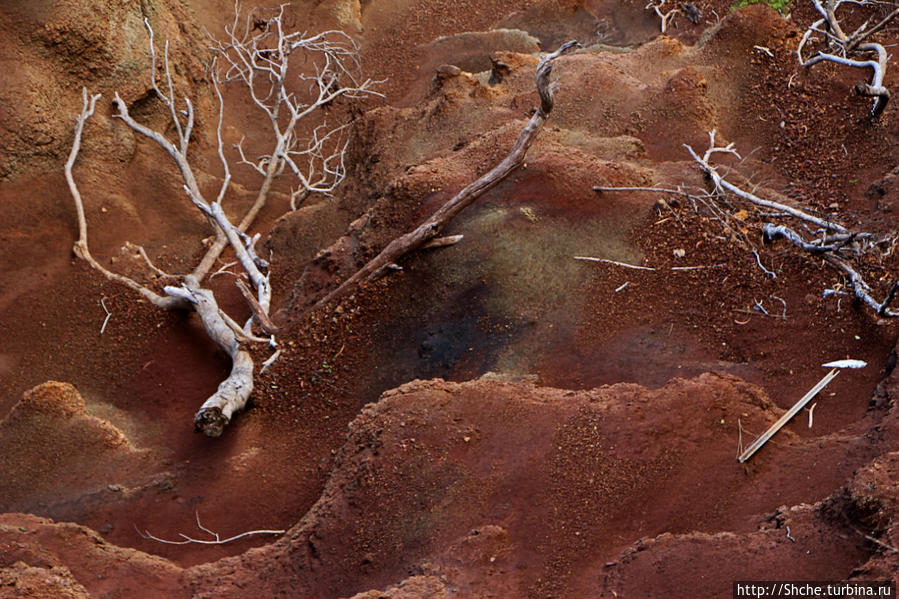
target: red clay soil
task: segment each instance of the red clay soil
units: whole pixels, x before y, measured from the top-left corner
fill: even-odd
[[[161,313],[74,258],[75,212],[62,174],[83,85],[103,95],[75,170],[87,207],[93,252],[109,267],[147,279],[142,264],[120,249],[126,241],[142,244],[156,263],[175,273],[191,269],[209,229],[184,198],[176,171],[155,147],[134,137],[109,116],[112,93],[118,89],[140,120],[163,128],[165,115],[149,88],[143,17],[171,42],[176,78],[198,105],[195,163],[205,189],[222,178],[214,146],[214,106],[203,67],[203,27],[214,33],[230,20],[231,2],[4,3],[0,11],[0,55],[8,82],[0,94],[0,382],[0,597],[70,597],[727,597],[736,579],[896,579],[899,571],[896,326],[845,296],[821,296],[846,283],[836,271],[780,242],[758,247],[765,274],[752,254],[684,201],[645,192],[594,192],[593,186],[707,186],[682,144],[704,151],[712,128],[745,156],[728,177],[866,231],[896,231],[897,106],[870,122],[868,100],[850,94],[859,74],[840,67],[798,68],[793,50],[813,11],[797,4],[790,20],[761,5],[731,13],[726,2],[696,2],[706,17],[696,26],[681,18],[671,37],[657,35],[658,20],[639,3],[613,1],[367,2],[336,0],[293,2],[285,20],[310,31],[339,26],[360,39],[362,67],[386,95],[356,113],[347,180],[333,197],[311,197],[301,209],[286,215],[288,183],[280,183],[256,227],[271,255],[281,357],[256,383],[251,403],[217,440],[194,434],[191,417],[230,367],[192,314]],[[452,222],[445,233],[465,235],[456,246],[412,253],[397,272],[310,316],[303,308],[505,156],[536,104],[533,52],[576,37],[586,49],[555,61],[556,107],[523,166]],[[819,365],[845,356],[868,361],[867,369],[843,373],[804,411],[745,466],[736,462],[738,442],[749,443],[827,372]],[[263,144],[264,125],[237,88],[226,88],[226,141]],[[861,264],[877,298],[882,298],[899,267],[893,254]],[[165,544],[147,537],[210,539],[196,520],[223,538],[257,529],[286,531],[217,545]],[[228,277],[211,280],[222,305],[237,321],[250,315]],[[259,181],[238,170],[229,212],[248,207]],[[586,255],[658,269],[650,272],[573,259]],[[899,67],[892,59],[885,84],[891,88]],[[271,354],[257,347],[257,364]]]

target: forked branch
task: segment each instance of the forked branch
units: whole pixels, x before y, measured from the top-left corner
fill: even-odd
[[[666,0],[652,0],[645,6],[645,10],[653,10],[660,20],[660,30],[662,34],[666,33],[669,25],[672,24],[675,18],[681,11],[676,8],[665,11],[663,10],[666,2]]]
[[[375,82],[359,76],[356,42],[341,32],[329,32],[309,37],[283,29],[283,6],[266,19],[248,18],[243,33],[237,35],[238,12],[224,42],[213,41],[215,57],[210,68],[212,85],[218,102],[217,153],[225,175],[214,200],[210,201],[201,190],[188,156],[195,121],[193,104],[188,97],[177,98],[167,42],[160,62],[150,21],[145,19],[152,65],[151,86],[167,110],[177,139],[169,139],[163,131],[153,129],[133,118],[125,101],[116,93],[113,117],[160,147],[172,159],[179,172],[188,200],[206,217],[216,240],[191,274],[172,276],[155,267],[142,247],[137,250],[152,273],[170,280],[162,295],[124,275],[109,271],[90,255],[87,242],[87,225],[83,202],[71,171],[80,150],[85,122],[93,115],[98,97],[83,92],[83,108],[76,122],[75,139],[65,171],[78,214],[79,236],[74,252],[107,278],[130,287],[159,308],[191,309],[198,314],[208,335],[233,360],[230,373],[195,415],[195,428],[210,436],[219,436],[235,412],[243,409],[253,389],[254,363],[245,346],[252,342],[264,342],[275,348],[271,319],[271,291],[269,263],[257,255],[254,247],[260,235],[250,236],[246,232],[267,200],[273,181],[284,172],[291,172],[301,184],[291,201],[308,193],[330,193],[344,178],[348,123],[328,125],[323,116],[327,108],[341,98],[353,101],[375,94]],[[223,145],[222,129],[224,106],[220,85],[233,81],[245,86],[255,104],[267,115],[273,140],[272,151],[250,163],[239,146],[241,162],[249,164],[264,177],[254,203],[236,226],[222,207],[232,175]],[[202,284],[225,248],[231,248],[241,271],[236,280],[254,315],[242,327],[220,308],[212,291]],[[311,131],[309,139],[302,141],[298,122],[317,113],[320,122],[301,131]],[[269,337],[264,339],[252,333],[256,322]],[[156,64],[162,65],[162,77],[157,81]],[[262,33],[255,33],[260,21]]]
[[[254,105],[261,111],[270,131],[273,144],[267,152],[251,159],[246,154],[242,140],[235,146],[240,156],[239,164],[246,165],[263,177],[255,201],[237,226],[238,231],[246,232],[266,204],[274,181],[288,170],[299,184],[291,194],[290,209],[295,210],[310,193],[330,194],[344,181],[346,174],[345,158],[348,145],[348,124],[342,121],[330,125],[322,115],[340,100],[350,104],[370,97],[383,96],[374,89],[381,82],[362,77],[358,56],[359,45],[344,32],[333,30],[311,36],[286,30],[284,24],[284,4],[275,10],[261,9],[248,12],[241,24],[239,3],[235,2],[235,16],[231,26],[226,26],[224,39],[210,38],[215,56],[210,72],[221,105],[220,85],[237,83],[245,87]],[[217,239],[192,274],[201,279],[205,277],[227,245],[227,240]],[[320,119],[308,139],[299,135],[304,123],[312,118]],[[223,164],[227,163],[221,151],[221,131],[219,127],[219,153]],[[302,67],[312,71],[296,73]]]
[[[84,127],[95,111],[96,103],[102,95],[89,95],[87,89],[83,87],[82,92],[83,103],[81,111],[76,121],[75,133],[72,147],[64,169],[67,182],[75,204],[79,229],[79,236],[74,245],[73,250],[76,256],[84,260],[94,269],[101,273],[108,279],[122,284],[135,291],[155,306],[164,309],[184,308],[186,305],[180,299],[162,296],[127,276],[108,270],[93,257],[89,249],[88,240],[88,229],[82,197],[73,175],[73,168],[80,152]]]
[[[752,203],[757,206],[775,210],[789,215],[830,231],[841,233],[848,233],[847,229],[837,223],[815,216],[796,208],[782,203],[764,199],[752,193],[743,190],[725,179],[718,172],[717,167],[710,164],[710,158],[717,153],[730,154],[738,158],[741,156],[733,148],[732,142],[725,147],[716,146],[716,130],[712,130],[709,134],[710,142],[709,147],[701,157],[688,145],[683,145],[698,164],[703,172],[712,180],[715,190],[722,190],[730,192],[742,199]]]
[[[179,533],[180,540],[169,540],[158,537],[152,534],[147,530],[140,531],[135,524],[135,529],[142,538],[165,544],[174,545],[198,544],[203,545],[222,545],[252,536],[259,535],[280,535],[285,533],[285,530],[254,530],[248,531],[223,539],[221,538],[219,534],[205,527],[201,522],[197,511],[195,514],[197,527],[202,531],[209,535],[212,539],[200,539]]]

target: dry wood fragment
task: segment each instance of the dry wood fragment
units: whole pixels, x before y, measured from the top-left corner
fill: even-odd
[[[859,81],[853,90],[859,95],[874,98],[871,113],[875,119],[881,116],[892,94],[883,84],[889,58],[885,47],[879,43],[870,41],[872,36],[883,29],[899,16],[899,8],[895,8],[876,24],[870,27],[871,18],[865,21],[860,27],[850,34],[844,32],[842,23],[836,15],[837,11],[843,4],[852,5],[853,9],[878,7],[881,3],[874,0],[811,0],[814,7],[823,16],[809,27],[800,40],[796,52],[798,60],[803,67],[809,67],[824,61],[857,68],[870,68],[872,71],[870,83]],[[807,59],[803,59],[802,50],[808,43],[813,41],[815,34],[820,35],[821,42],[817,53]]]
[[[157,308],[195,310],[208,336],[232,358],[231,372],[194,415],[195,429],[213,437],[220,435],[235,413],[244,408],[253,389],[254,363],[245,346],[248,342],[263,342],[275,347],[274,338],[262,339],[251,335],[252,320],[256,320],[269,336],[276,330],[268,316],[271,305],[270,265],[256,254],[254,246],[259,237],[246,233],[266,201],[273,181],[287,171],[299,181],[299,189],[291,194],[291,207],[306,193],[330,193],[345,178],[346,122],[327,127],[323,118],[306,139],[297,133],[305,128],[298,124],[308,116],[320,114],[337,100],[347,102],[378,94],[371,89],[376,83],[358,74],[358,45],[345,33],[330,30],[310,37],[284,29],[284,4],[278,9],[261,9],[241,27],[238,12],[223,41],[212,40],[215,57],[210,67],[210,79],[219,107],[216,131],[217,151],[224,175],[214,201],[204,196],[188,157],[195,120],[194,106],[189,97],[176,97],[167,42],[160,62],[150,21],[144,20],[149,39],[151,89],[167,108],[176,139],[170,139],[171,128],[155,130],[133,118],[128,105],[116,92],[113,117],[160,147],[175,163],[188,199],[206,218],[212,229],[214,242],[191,274],[172,276],[155,266],[141,246],[125,245],[141,256],[154,276],[173,279],[162,294],[132,278],[107,269],[90,254],[84,204],[72,172],[80,150],[85,124],[93,114],[100,95],[90,95],[84,89],[82,110],[76,122],[75,135],[65,174],[76,208],[79,230],[73,253],[107,278],[131,288]],[[263,177],[254,204],[239,222],[232,222],[222,204],[231,183],[230,164],[223,150],[222,128],[224,105],[220,85],[233,81],[244,85],[254,105],[268,117],[274,138],[271,152],[250,161],[238,143],[239,163],[250,167]],[[232,250],[248,285],[239,279],[239,287],[255,316],[242,328],[219,306],[213,291],[203,285],[212,267],[226,248]],[[292,55],[304,62],[305,73],[298,73],[304,89],[287,86]],[[260,33],[252,26],[257,17],[265,24]],[[159,60],[161,80],[155,69]]]
[[[625,263],[608,259],[585,256],[574,256],[574,260],[597,262],[614,265],[617,266],[636,270],[655,271],[655,268]]]
[[[451,246],[454,245],[463,239],[463,235],[459,234],[459,235],[444,236],[435,238],[422,245],[421,249],[432,249]]]

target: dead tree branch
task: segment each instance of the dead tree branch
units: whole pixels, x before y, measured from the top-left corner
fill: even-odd
[[[254,104],[269,123],[274,144],[270,151],[251,160],[246,157],[242,140],[236,146],[240,156],[240,164],[246,165],[263,177],[254,203],[238,225],[240,231],[245,232],[265,205],[273,183],[288,167],[300,184],[291,195],[291,210],[311,193],[331,194],[346,177],[345,158],[348,141],[346,123],[329,126],[326,120],[314,128],[311,138],[304,140],[298,133],[307,118],[318,115],[341,98],[354,101],[373,96],[383,96],[373,89],[380,82],[362,78],[358,58],[358,44],[342,31],[331,30],[309,37],[302,33],[286,31],[283,24],[285,4],[274,11],[260,11],[248,13],[242,27],[239,22],[239,6],[235,2],[235,20],[225,30],[225,38],[221,41],[210,36],[215,57],[211,70],[213,83],[220,101],[219,85],[238,81],[246,87]],[[228,244],[219,238],[193,273],[202,279]],[[294,82],[289,75],[297,69],[293,62],[301,60],[314,63],[314,75],[300,74]],[[227,163],[219,147],[222,164]]]
[[[899,15],[899,8],[894,9],[876,24],[869,26],[871,18],[850,34],[845,33],[836,13],[840,6],[844,4],[866,7],[875,7],[878,3],[869,0],[821,0],[812,0],[815,8],[823,17],[815,21],[803,35],[796,50],[799,62],[804,67],[810,67],[822,61],[827,61],[846,66],[861,68],[872,68],[871,83],[858,82],[855,87],[855,92],[859,95],[875,98],[871,111],[873,119],[879,117],[883,112],[892,94],[883,84],[888,58],[885,48],[880,43],[869,41],[872,36],[882,30]],[[812,41],[819,42],[817,52],[809,58],[804,60],[802,54],[803,48]],[[821,37],[820,43],[814,35],[818,33]]]
[[[652,10],[660,18],[660,29],[662,34],[666,33],[669,25],[673,23],[675,17],[682,12],[680,9],[676,8],[663,12],[663,8],[667,0],[652,0],[645,6],[645,10]]]
[[[145,19],[150,45],[152,88],[166,107],[177,139],[173,140],[134,119],[122,98],[116,92],[113,117],[162,148],[176,164],[187,198],[207,218],[216,240],[190,275],[172,276],[155,267],[142,247],[134,246],[153,274],[176,280],[163,288],[164,296],[128,277],[106,269],[90,255],[87,242],[87,225],[82,197],[71,172],[80,150],[84,125],[94,112],[98,97],[83,91],[83,108],[76,122],[75,137],[65,173],[78,213],[79,235],[74,252],[107,278],[130,287],[160,309],[191,309],[198,314],[209,337],[233,360],[230,373],[198,411],[194,420],[195,428],[209,436],[220,436],[234,414],[244,408],[253,389],[254,363],[245,346],[251,342],[264,342],[274,348],[274,326],[270,321],[271,291],[269,264],[254,251],[260,235],[250,236],[245,233],[264,205],[274,180],[287,169],[298,179],[306,192],[330,193],[344,179],[347,124],[310,126],[311,139],[303,143],[297,126],[300,120],[322,111],[340,97],[355,100],[374,94],[372,80],[359,81],[356,42],[341,32],[328,32],[310,37],[283,31],[283,7],[266,20],[262,33],[255,34],[250,17],[241,36],[235,35],[236,25],[226,31],[226,42],[216,42],[211,70],[213,89],[218,100],[217,151],[225,176],[213,202],[203,196],[188,157],[195,119],[193,103],[186,95],[180,102],[176,96],[167,41],[161,62],[164,86],[156,81],[157,54],[152,26]],[[220,86],[232,81],[246,86],[254,103],[264,111],[271,124],[274,148],[253,166],[264,177],[254,204],[237,225],[232,222],[222,206],[231,180],[230,165],[223,148],[222,127],[224,108]],[[238,287],[254,314],[242,327],[220,308],[212,291],[203,287],[203,281],[226,247],[231,249],[242,272],[237,275]],[[295,54],[303,69],[291,81],[290,56]],[[270,337],[261,339],[252,333],[254,322]],[[217,61],[227,65],[223,75],[216,67]],[[240,147],[241,162],[249,163]]]
[[[71,151],[65,166],[65,176],[76,207],[79,230],[79,237],[72,248],[76,256],[86,261],[91,267],[100,272],[107,278],[122,284],[137,292],[155,306],[164,309],[182,308],[186,306],[180,299],[161,296],[145,286],[126,276],[110,271],[101,265],[90,253],[88,242],[88,230],[83,201],[72,172],[75,162],[80,151],[84,127],[89,118],[94,114],[97,101],[102,95],[89,95],[86,88],[82,88],[83,103],[81,112],[76,120],[75,134]]]
[[[495,167],[462,190],[450,200],[441,206],[430,218],[413,230],[391,241],[378,255],[314,305],[310,311],[314,311],[343,296],[359,284],[369,280],[407,254],[421,247],[439,234],[454,217],[505,178],[523,163],[526,153],[538,135],[553,108],[556,85],[550,83],[549,79],[552,69],[552,61],[579,45],[575,40],[564,44],[556,51],[543,57],[537,66],[536,83],[541,103],[517,139],[510,153]]]
[[[712,181],[719,200],[723,198],[723,191],[728,192],[752,205],[776,210],[775,216],[794,219],[814,237],[810,240],[790,225],[761,222],[759,229],[764,243],[772,243],[778,239],[785,239],[801,250],[817,255],[845,276],[856,298],[876,312],[880,317],[899,317],[899,311],[888,308],[899,290],[899,281],[892,283],[883,301],[879,302],[872,296],[872,290],[857,267],[853,266],[851,260],[859,260],[873,249],[890,243],[890,237],[879,239],[871,233],[850,231],[841,225],[779,202],[763,199],[725,180],[718,172],[718,167],[710,164],[710,157],[716,153],[725,153],[739,156],[730,144],[723,148],[715,145],[715,131],[710,132],[710,146],[701,158],[690,146],[685,146],[700,168]],[[757,214],[759,220],[773,215],[767,214]],[[808,225],[815,225],[818,229],[811,229]],[[733,208],[728,208],[721,211],[728,212]]]
[[[710,142],[709,147],[701,158],[688,144],[684,146],[699,165],[701,169],[713,182],[715,191],[723,190],[728,191],[740,198],[758,206],[784,213],[830,231],[835,231],[841,233],[849,233],[846,229],[839,224],[814,216],[796,208],[777,202],[763,199],[736,186],[727,181],[718,173],[717,168],[711,165],[709,160],[716,153],[730,154],[740,159],[740,155],[733,148],[733,143],[729,144],[725,147],[720,147],[715,145],[716,130],[712,130],[709,134]]]

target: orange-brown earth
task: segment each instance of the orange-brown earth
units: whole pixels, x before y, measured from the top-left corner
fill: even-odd
[[[192,93],[200,115],[195,156],[204,187],[221,180],[213,142],[214,106],[204,71],[203,28],[220,32],[232,9],[230,2],[109,2],[5,2],[0,9],[0,52],[6,84],[1,92],[0,433],[0,597],[548,597],[729,596],[733,579],[887,579],[899,570],[897,415],[896,328],[847,299],[821,296],[841,281],[836,273],[778,243],[761,249],[761,260],[779,276],[769,279],[746,251],[721,238],[684,202],[665,208],[654,193],[592,192],[592,186],[705,185],[681,144],[704,150],[711,128],[747,156],[732,175],[872,231],[896,229],[897,106],[891,104],[877,123],[867,120],[868,101],[850,94],[858,74],[826,65],[802,71],[792,53],[812,10],[797,4],[789,21],[758,5],[731,14],[725,2],[696,3],[706,14],[698,26],[681,19],[670,37],[657,35],[658,22],[638,3],[613,1],[439,2],[418,0],[293,2],[286,20],[300,29],[342,28],[360,39],[362,66],[386,94],[356,118],[348,181],[333,198],[314,197],[285,217],[284,186],[256,225],[273,257],[275,305],[287,327],[275,367],[258,379],[251,406],[215,441],[193,434],[191,416],[227,372],[228,364],[191,315],[160,313],[74,259],[75,214],[62,174],[83,85],[103,95],[74,173],[86,198],[94,253],[119,270],[142,272],[120,248],[126,240],[141,244],[164,268],[183,272],[201,252],[206,223],[189,209],[166,157],[110,118],[109,99],[117,89],[141,119],[161,127],[165,117],[149,90],[143,16],[171,43],[177,82]],[[536,103],[533,52],[578,38],[586,48],[555,62],[556,108],[523,166],[449,225],[462,243],[407,256],[402,270],[309,317],[301,308],[504,157]],[[744,443],[763,430],[823,375],[820,363],[848,356],[868,361],[867,369],[841,374],[816,400],[813,427],[804,412],[744,467],[735,461],[741,428]],[[227,89],[226,141],[261,143],[260,119],[236,89]],[[165,545],[141,535],[205,537],[195,518],[224,537],[255,529],[284,529],[284,535],[251,537],[223,545]],[[212,284],[235,318],[248,315],[229,281],[219,276]],[[258,181],[239,171],[230,210],[247,206]],[[655,273],[573,260],[579,254],[659,267]],[[898,271],[893,256],[876,270],[878,297]],[[682,265],[717,266],[695,271],[667,271]],[[772,316],[749,309],[758,300]]]

